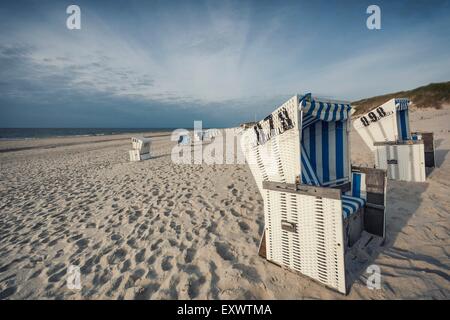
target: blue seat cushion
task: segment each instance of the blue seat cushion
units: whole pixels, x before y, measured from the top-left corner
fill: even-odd
[[[346,195],[342,195],[342,209],[344,218],[346,218],[350,216],[356,212],[362,207],[365,205],[365,200],[358,197],[355,197]]]

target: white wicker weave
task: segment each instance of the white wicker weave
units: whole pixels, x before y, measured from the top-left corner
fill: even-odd
[[[274,116],[282,109],[286,109],[292,120],[293,120],[294,128],[279,135],[280,127],[280,123],[275,122],[272,132],[267,122],[262,125],[264,131],[268,134],[273,134],[272,139],[261,145],[255,144],[256,136],[255,132],[251,129],[245,130],[242,134],[241,143],[245,157],[261,193],[263,193],[262,188],[262,181],[267,181],[291,183],[295,183],[297,177],[301,171],[299,154],[300,154],[301,125],[298,125],[300,117],[298,109],[298,97],[294,96],[280,107],[275,110],[272,114]]]
[[[267,259],[287,268],[297,271],[345,294],[346,290],[344,255],[345,251],[343,229],[342,204],[340,199],[327,198],[295,193],[271,190],[264,190],[267,192],[264,198],[266,237],[266,249]],[[281,223],[287,223],[295,226],[293,231],[284,230]]]
[[[129,151],[130,159],[130,161],[138,161],[150,159],[151,138],[137,137],[133,137],[131,138],[132,146],[132,150]]]
[[[262,138],[263,144],[255,143],[257,135],[252,127],[243,132],[241,143],[247,161],[264,201],[266,258],[284,267],[297,271],[345,294],[346,289],[344,256],[345,252],[342,207],[339,190],[326,188],[315,188],[326,192],[331,191],[332,197],[324,196],[323,192],[317,195],[292,191],[264,189],[263,182],[276,182],[288,184],[294,184],[298,182],[301,169],[300,152],[302,112],[299,107],[297,94],[272,113],[273,119],[282,110],[287,110],[294,127],[283,132],[282,124],[277,121],[273,121],[274,130],[270,130],[268,120],[261,123],[262,130],[265,134]],[[288,230],[290,224],[294,229]]]
[[[132,144],[132,149],[134,150],[138,150],[140,154],[145,154],[150,153],[151,144],[151,140],[150,138],[138,137],[133,137],[131,138]]]

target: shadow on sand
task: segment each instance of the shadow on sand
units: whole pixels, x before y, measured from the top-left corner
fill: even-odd
[[[414,255],[414,259],[418,259],[415,253],[402,250],[394,247],[395,241],[412,216],[420,206],[422,201],[421,195],[425,192],[428,187],[428,183],[418,183],[388,180],[387,187],[386,212],[386,236],[383,243],[380,238],[374,237],[370,234],[364,231],[360,239],[346,252],[347,280],[349,294],[354,283],[359,283],[365,286],[371,273],[367,273],[367,268],[374,263],[374,262],[381,253],[388,256],[403,259],[407,259],[409,256]]]

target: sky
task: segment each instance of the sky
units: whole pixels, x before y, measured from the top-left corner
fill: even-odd
[[[413,88],[430,83],[450,80],[450,0],[414,1],[343,0],[335,1],[161,1],[21,1],[0,1],[0,127],[54,127],[191,128],[194,120],[203,120],[203,127],[225,127],[262,118],[293,95],[310,92],[314,95],[348,101]],[[81,8],[81,30],[68,30],[66,8],[73,3]],[[381,10],[381,30],[369,30],[366,25],[368,5],[377,4]]]

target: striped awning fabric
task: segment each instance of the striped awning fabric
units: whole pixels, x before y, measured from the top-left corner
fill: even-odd
[[[409,123],[408,106],[410,102],[408,99],[404,98],[396,98],[395,100],[395,104],[397,112],[397,118],[398,136],[400,140],[408,140],[411,138],[410,134]]]
[[[301,107],[303,111],[303,128],[316,120],[320,120],[329,122],[342,121],[347,119],[352,106],[348,104],[325,102],[314,100],[303,99],[301,102]]]
[[[320,182],[317,176],[314,168],[312,167],[309,159],[303,144],[301,146],[301,168],[302,172],[301,173],[302,183],[310,185],[320,186]]]
[[[407,110],[410,102],[408,99],[403,98],[401,99],[395,99],[395,103],[397,110]]]
[[[304,183],[305,181],[308,185],[310,181],[318,180],[321,185],[326,185],[331,182],[338,181],[349,178],[349,170],[348,147],[347,122],[343,121],[329,122],[317,120],[315,123],[303,127],[301,141],[301,153],[306,155],[306,159],[302,159],[302,166],[308,159],[308,170],[304,172],[305,176]],[[308,171],[313,171],[317,177],[317,179],[312,179]]]

